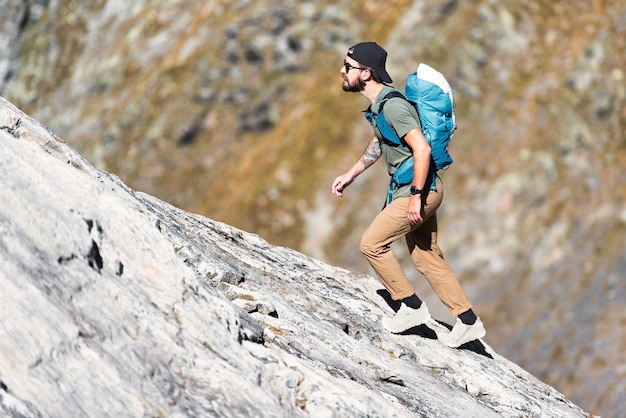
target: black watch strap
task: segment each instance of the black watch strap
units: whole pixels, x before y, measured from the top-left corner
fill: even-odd
[[[411,196],[412,195],[421,195],[423,190],[418,188],[417,187],[412,185],[410,189]]]

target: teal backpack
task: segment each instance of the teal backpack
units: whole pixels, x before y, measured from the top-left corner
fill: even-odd
[[[408,75],[405,86],[405,94],[396,89],[388,93],[382,100],[378,114],[374,114],[369,108],[365,115],[370,122],[375,119],[376,125],[380,131],[386,144],[392,146],[408,146],[398,136],[385,119],[383,111],[385,102],[393,97],[402,97],[411,103],[416,107],[420,119],[422,132],[431,148],[431,169],[436,171],[448,168],[453,161],[448,152],[448,146],[456,128],[454,105],[454,95],[448,82],[442,74],[424,63],[420,63],[416,71]],[[411,156],[400,165],[391,179],[388,204],[391,200],[392,185],[403,186],[413,182],[413,157]]]

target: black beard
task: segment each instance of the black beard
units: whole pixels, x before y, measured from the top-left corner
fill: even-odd
[[[360,78],[356,80],[354,84],[350,84],[349,80],[347,82],[342,84],[342,87],[345,92],[362,92],[365,88],[365,82],[361,79]]]

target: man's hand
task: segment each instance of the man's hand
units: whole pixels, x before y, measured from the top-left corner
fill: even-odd
[[[409,203],[407,207],[407,217],[410,223],[410,224],[414,224],[421,223],[423,220],[421,213],[421,194],[411,195],[409,198]]]
[[[343,190],[347,187],[354,181],[354,177],[348,173],[342,175],[337,177],[334,181],[332,185],[332,193],[341,198],[343,194]]]

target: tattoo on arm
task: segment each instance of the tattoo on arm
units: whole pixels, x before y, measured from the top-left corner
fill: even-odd
[[[360,159],[361,164],[363,164],[364,168],[368,168],[370,166],[379,159],[382,154],[380,143],[377,137],[374,137],[370,142],[364,151]]]

